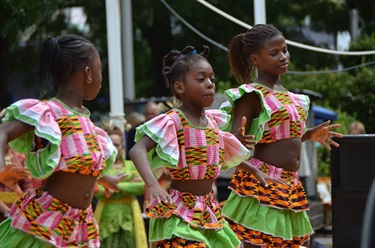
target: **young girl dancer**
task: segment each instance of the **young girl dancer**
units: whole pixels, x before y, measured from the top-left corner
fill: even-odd
[[[308,96],[291,93],[282,86],[280,76],[287,71],[290,56],[282,33],[271,25],[258,24],[246,32],[235,36],[229,45],[228,54],[231,70],[235,77],[243,85],[226,91],[229,101],[222,105],[222,109],[231,114],[233,118],[231,130],[235,132],[240,127],[242,118],[246,117],[248,121],[245,130],[246,135],[239,135],[239,139],[247,138],[249,134],[255,136],[256,143],[253,155],[248,162],[274,178],[282,179],[289,184],[270,183],[268,187],[261,185],[252,174],[239,168],[234,172],[230,185],[231,193],[223,209],[224,214],[228,220],[231,227],[246,247],[293,247],[301,245],[308,245],[309,236],[314,232],[306,213],[308,206],[307,197],[297,174],[301,150],[301,143],[308,139],[319,142],[329,150],[329,144],[340,146],[329,137],[341,137],[343,135],[329,131],[341,125],[331,125],[327,122],[306,131],[306,121],[310,102]],[[257,72],[257,77],[255,81],[249,84]]]
[[[91,202],[95,183],[97,182],[117,192],[117,182],[125,177],[120,174],[111,177],[103,175],[116,158],[116,150],[106,133],[95,125],[89,118],[90,112],[82,105],[84,100],[91,100],[96,97],[101,86],[101,62],[98,52],[93,44],[84,38],[73,35],[64,35],[56,38],[47,38],[41,44],[39,52],[39,81],[43,86],[41,93],[46,94],[50,88],[54,91],[55,97],[41,101],[34,99],[27,99],[16,102],[7,108],[7,113],[0,127],[0,166],[4,166],[5,151],[8,141],[11,148],[26,155],[26,164],[33,177],[46,180],[45,186],[29,192],[17,200],[10,210],[9,218],[0,225],[0,247],[99,247],[99,236],[97,223],[92,214]]]
[[[205,107],[209,107],[213,103],[215,91],[215,76],[211,66],[206,58],[209,51],[207,46],[201,54],[197,54],[193,47],[188,46],[180,52],[173,50],[163,58],[163,72],[167,86],[171,88],[172,93],[181,100],[182,105],[156,117],[137,128],[136,139],[137,143],[130,151],[130,156],[140,174],[144,180],[150,196],[150,203],[145,212],[150,218],[150,241],[157,243],[155,247],[222,247],[229,248],[238,246],[240,242],[225,220],[212,191],[212,186],[220,171],[240,164],[241,168],[252,173],[265,185],[267,180],[271,178],[248,164],[241,162],[249,156],[249,152],[232,134],[221,131],[219,127],[225,127],[229,117],[218,110],[212,111],[205,111]],[[166,167],[172,179],[170,186],[166,192],[160,185],[150,168]],[[283,182],[276,179],[279,184]]]

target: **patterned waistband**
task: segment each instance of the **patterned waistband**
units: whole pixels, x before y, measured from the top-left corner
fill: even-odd
[[[98,227],[95,219],[92,215],[92,209],[91,205],[86,209],[82,209],[74,208],[52,196],[41,188],[29,191],[28,193],[18,199],[12,206],[9,215],[12,220],[12,226],[24,232],[32,235],[58,247],[99,247],[99,236]]]
[[[248,172],[237,168],[233,174],[229,188],[241,197],[252,197],[258,200],[260,204],[274,208],[281,209],[288,209],[296,212],[308,210],[308,202],[306,194],[302,184],[298,177],[297,173],[293,171],[290,171],[275,167],[259,160],[254,158],[249,160],[251,164],[263,172],[275,178],[279,178],[288,184],[287,185],[274,183],[270,182],[268,187],[263,187],[255,176]]]
[[[188,192],[182,192],[169,187],[168,192],[173,201],[172,203],[157,202],[155,199],[151,201],[150,205],[145,210],[147,216],[153,218],[169,218],[172,214],[177,216],[193,227],[209,229],[219,229],[223,228],[225,221],[218,203],[212,191],[205,195],[195,195]]]
[[[250,158],[248,161],[250,164],[259,169],[261,169],[270,176],[274,178],[286,180],[288,181],[293,178],[293,184],[297,186],[299,179],[297,171],[291,171],[271,165],[256,158]],[[267,166],[266,171],[265,170],[265,166],[266,168]]]

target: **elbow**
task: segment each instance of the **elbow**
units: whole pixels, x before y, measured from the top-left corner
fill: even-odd
[[[136,152],[137,154],[136,149],[134,146],[129,150],[128,154],[131,160],[133,160],[135,157]]]

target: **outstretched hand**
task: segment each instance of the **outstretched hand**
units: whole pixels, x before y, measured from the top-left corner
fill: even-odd
[[[119,189],[117,184],[130,175],[126,174],[122,173],[124,172],[119,172],[118,174],[114,175],[106,175],[96,181],[96,182],[104,187],[104,192],[106,197],[109,198],[113,192],[119,192]]]
[[[19,167],[19,166],[15,164],[11,164],[1,169],[0,170],[0,182],[4,184],[6,186],[11,189],[18,195],[22,195],[23,193],[21,189],[17,183],[18,180],[23,179],[30,178],[30,172],[24,167]]]
[[[254,150],[255,142],[255,136],[253,135],[245,135],[245,128],[247,120],[245,116],[242,118],[240,127],[235,134],[234,134],[237,138],[246,148],[250,150]]]
[[[334,124],[330,125],[330,121],[327,121],[310,129],[311,134],[311,138],[309,138],[313,141],[318,142],[323,145],[326,149],[331,150],[330,144],[336,147],[339,147],[339,144],[331,139],[333,137],[343,138],[343,134],[331,131],[332,129],[341,127],[341,124]]]

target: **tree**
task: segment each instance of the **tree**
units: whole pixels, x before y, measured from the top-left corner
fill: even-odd
[[[103,64],[103,86],[98,98],[89,104],[90,109],[104,112],[108,111],[109,82],[108,75],[105,0],[90,1],[78,0],[19,0],[15,1],[5,0],[0,2],[0,18],[2,25],[0,29],[0,106],[4,107],[10,103],[7,93],[6,86],[9,82],[8,75],[21,74],[25,77],[25,84],[31,87],[33,75],[36,47],[39,42],[48,35],[58,35],[64,32],[82,33],[82,31],[70,26],[65,14],[66,8],[74,6],[82,6],[87,16],[87,24],[90,28],[90,32],[82,34],[96,44],[101,56]],[[211,49],[209,60],[215,70],[217,81],[235,83],[229,72],[229,67],[225,51],[214,46],[194,32],[178,19],[160,1],[132,0],[133,16],[136,97],[166,96],[170,94],[164,85],[161,73],[161,63],[164,55],[171,49],[181,49],[187,45],[194,45],[199,52],[203,45],[209,45]],[[305,26],[306,16],[310,18],[310,30],[319,32],[323,31],[335,35],[337,31],[349,30],[349,10],[348,1],[331,1],[323,0],[286,2],[282,0],[270,0],[266,2],[267,14],[267,22],[275,25],[282,31],[287,39],[313,45],[312,38],[302,35],[301,29]],[[218,15],[195,1],[165,1],[188,22],[207,36],[226,47],[230,40],[235,34],[246,31],[246,29]],[[351,66],[356,58],[349,56],[337,56],[313,52],[289,46],[292,57],[291,69],[299,71],[332,69],[337,68],[338,62]],[[233,16],[249,24],[253,24],[253,2],[240,0],[221,1],[209,0],[214,5]],[[359,13],[366,25],[361,30],[371,38],[375,21],[369,6],[375,6],[371,0],[360,0],[357,5]],[[318,82],[332,84],[330,80],[326,81],[307,75],[302,78],[311,79],[310,87],[314,88]],[[372,57],[358,57],[361,61],[355,61],[354,64],[362,63],[363,58],[366,62],[371,61]],[[368,44],[373,44],[371,39],[367,41],[361,36],[359,40]],[[363,50],[374,49],[372,45]],[[334,92],[341,92],[340,88]]]

